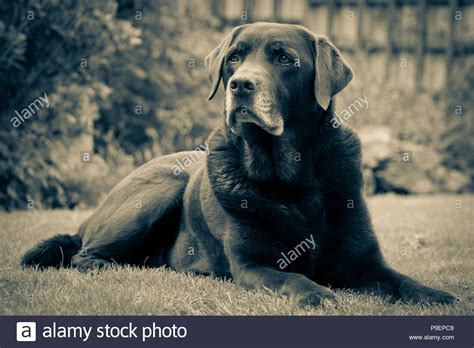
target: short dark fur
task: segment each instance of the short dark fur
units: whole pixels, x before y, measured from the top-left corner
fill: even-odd
[[[34,248],[28,251],[22,258],[22,264],[29,265],[37,265],[40,267],[54,267],[58,268],[70,265],[72,257],[78,252],[81,247],[82,243],[81,239],[79,235],[69,236],[71,235],[58,235],[42,242]]]
[[[239,123],[240,111],[226,110],[228,117],[225,125],[215,130],[208,139],[209,155],[199,157],[194,164],[178,175],[173,174],[172,166],[193,153],[182,152],[156,159],[137,169],[113,189],[106,199],[80,227],[77,236],[58,236],[42,243],[24,256],[22,265],[71,266],[85,269],[104,266],[111,261],[149,266],[167,265],[173,269],[230,278],[247,287],[266,287],[295,297],[303,304],[317,305],[325,298],[334,299],[333,293],[327,286],[367,291],[406,301],[428,301],[448,303],[454,300],[454,295],[426,287],[388,267],[384,261],[372,227],[363,194],[359,141],[353,132],[343,127],[331,127],[332,107],[329,100],[350,81],[353,73],[327,39],[314,36],[300,26],[261,23],[239,27],[206,59],[213,82],[212,98],[222,78],[225,87],[243,76],[260,88],[268,87],[268,94],[274,93],[278,108],[273,111],[280,116],[264,120],[256,110],[244,123]],[[280,66],[269,63],[261,47],[276,37],[286,39],[303,48],[298,50],[299,58],[305,65],[294,71],[284,63]],[[314,237],[315,248],[304,252],[284,269],[278,266],[278,258],[310,236]],[[253,105],[253,90],[243,95],[235,83],[231,102]],[[241,56],[228,63],[228,50],[238,43],[242,49]],[[324,55],[332,61],[320,62]]]

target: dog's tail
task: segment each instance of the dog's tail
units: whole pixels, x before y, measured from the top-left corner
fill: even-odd
[[[33,248],[26,252],[21,261],[22,265],[27,267],[32,266],[39,266],[39,268],[52,267],[58,268],[70,266],[72,257],[78,252],[82,245],[82,238],[78,235],[57,235],[42,242]]]

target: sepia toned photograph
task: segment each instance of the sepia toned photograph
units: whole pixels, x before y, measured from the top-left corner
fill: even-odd
[[[56,0],[0,0],[0,315],[287,316],[473,316],[474,303],[474,1],[448,0],[155,0],[60,1]]]

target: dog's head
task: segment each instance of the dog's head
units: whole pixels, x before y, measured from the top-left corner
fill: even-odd
[[[242,124],[249,123],[255,124],[274,136],[280,136],[291,123],[290,115],[314,113],[318,108],[327,109],[333,96],[343,89],[352,80],[352,71],[333,44],[325,37],[315,35],[303,27],[296,25],[269,23],[256,23],[236,27],[207,57],[205,62],[209,72],[212,85],[209,99],[213,98],[217,91],[221,80],[226,91],[226,122],[231,131],[238,132]]]

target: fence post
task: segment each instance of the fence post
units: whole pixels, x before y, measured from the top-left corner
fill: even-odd
[[[416,78],[415,85],[418,93],[423,88],[424,67],[424,55],[426,48],[426,32],[427,18],[426,14],[427,10],[427,0],[420,0],[418,6],[419,23],[418,32],[418,43],[416,51]]]
[[[365,11],[366,4],[366,0],[358,0],[358,13],[357,34],[357,42],[358,50],[362,51],[363,48],[365,44],[363,34],[363,15]]]
[[[223,19],[224,9],[225,5],[225,1],[215,0],[211,0],[211,8],[214,16],[220,19]]]
[[[336,3],[336,1],[331,0],[327,0],[327,5],[326,5],[328,9],[328,17],[327,26],[328,24],[327,32],[327,36],[331,38],[332,34],[333,21]]]
[[[244,11],[246,12],[247,16],[247,21],[250,22],[248,23],[253,22],[254,17],[255,1],[256,0],[244,0]]]
[[[387,56],[385,74],[384,81],[388,81],[390,77],[390,68],[395,49],[394,48],[394,38],[395,24],[397,7],[396,0],[389,0],[388,4],[388,8],[387,35],[387,47],[386,45]]]
[[[453,60],[455,47],[455,13],[457,9],[458,5],[458,0],[449,0],[449,22],[447,39],[446,56],[446,73],[445,88],[449,89],[452,85],[452,76],[451,78]]]
[[[280,22],[281,16],[281,14],[282,0],[274,0],[274,4],[273,13],[274,21],[276,22]]]

